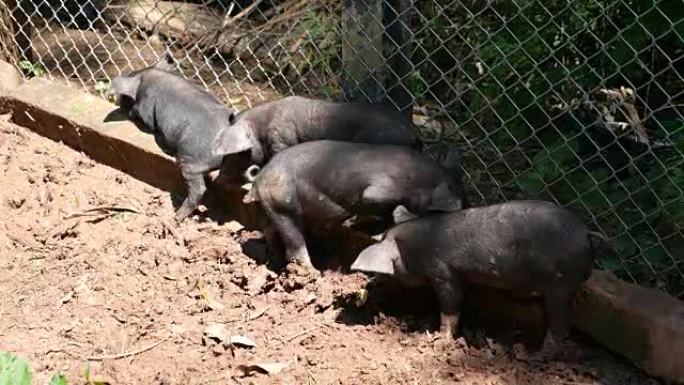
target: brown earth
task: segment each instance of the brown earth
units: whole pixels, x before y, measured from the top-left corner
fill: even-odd
[[[263,247],[255,232],[244,231],[212,210],[180,225],[173,224],[171,195],[153,188],[58,144],[4,121],[0,122],[0,169],[3,185],[0,195],[0,351],[10,351],[30,361],[37,383],[45,383],[55,372],[64,371],[72,384],[85,383],[83,371],[89,364],[91,373],[115,384],[211,384],[215,383],[262,384],[427,384],[436,383],[485,384],[646,384],[655,382],[630,365],[588,342],[568,342],[568,355],[558,362],[532,363],[518,344],[513,351],[487,338],[480,349],[460,339],[448,345],[435,335],[438,316],[432,299],[416,301],[416,293],[373,290],[363,308],[357,308],[353,300],[367,281],[364,276],[327,272],[316,282],[271,271],[243,252],[258,256]],[[245,373],[242,367],[261,363],[282,363],[287,366],[278,374]],[[229,337],[234,335],[247,336],[257,347],[230,346]]]

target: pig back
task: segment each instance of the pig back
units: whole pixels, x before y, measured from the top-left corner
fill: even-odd
[[[295,125],[299,141],[320,140],[324,139],[360,143],[383,144],[391,144],[403,146],[412,146],[416,144],[416,137],[413,129],[408,119],[404,119],[399,112],[387,106],[378,104],[348,103],[340,103],[297,97],[291,97],[296,108],[287,109],[285,113],[290,114],[292,121],[300,121],[301,124]],[[303,120],[294,114],[305,116]]]
[[[399,204],[421,208],[427,206],[434,190],[440,183],[449,180],[444,170],[416,151],[407,147],[391,145],[376,145],[322,140],[303,143],[289,148],[275,155],[261,170],[255,183],[261,198],[281,201],[287,199],[280,191],[285,191],[289,194],[296,193],[296,198],[302,207],[319,207],[324,201],[327,208],[334,207],[356,213],[382,215],[388,214]],[[283,186],[275,189],[279,191],[277,200],[273,194],[274,186]],[[372,194],[363,195],[368,190],[374,190]],[[367,195],[372,195],[373,199],[367,199]]]
[[[177,151],[177,155],[187,158],[200,159],[206,163],[210,158],[212,163],[220,162],[220,158],[211,155],[211,145],[218,132],[224,127],[229,125],[232,109],[225,106],[212,95],[185,79],[170,73],[154,69],[150,69],[140,75],[141,79],[140,94],[136,108],[146,124],[150,126],[155,126],[155,130],[162,134],[166,143]]]
[[[433,190],[441,183],[449,180],[444,170],[416,151],[404,146],[327,141],[317,141],[308,146],[315,150],[315,156],[310,157],[306,171],[311,182],[319,190],[343,205],[354,205],[366,188],[370,186],[380,187],[387,192],[387,199],[415,206],[425,204]],[[417,202],[407,202],[413,199]]]

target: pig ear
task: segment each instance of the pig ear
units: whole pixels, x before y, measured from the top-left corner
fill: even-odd
[[[445,202],[433,203],[428,207],[428,211],[435,212],[453,212],[458,211],[463,209],[463,204],[461,199],[457,198],[453,198]]]
[[[412,213],[403,205],[398,205],[395,209],[392,214],[395,225],[416,219],[418,216]]]
[[[235,126],[231,125],[224,128],[219,132],[214,141],[213,146],[213,155],[222,157],[230,154],[234,154],[251,149],[252,144],[250,139],[243,127]]]
[[[110,89],[109,93],[113,95],[120,96],[125,96],[135,101],[137,93],[140,83],[140,79],[138,76],[130,77],[124,77],[120,76],[113,79],[110,85]]]
[[[384,241],[370,246],[363,250],[352,265],[350,269],[353,271],[360,271],[368,273],[377,273],[390,275],[394,275],[394,261],[399,259],[400,255],[396,243],[393,239],[385,239]]]
[[[428,208],[429,211],[444,212],[451,212],[461,210],[463,205],[461,200],[451,189],[447,183],[442,183],[433,191],[432,200]]]

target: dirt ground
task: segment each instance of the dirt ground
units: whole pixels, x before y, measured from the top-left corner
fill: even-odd
[[[242,252],[244,240],[254,236],[232,221],[219,224],[202,215],[177,226],[172,219],[173,209],[170,195],[95,162],[84,155],[4,121],[0,123],[0,168],[3,186],[0,195],[0,351],[10,351],[30,361],[36,383],[45,383],[55,372],[63,371],[73,385],[84,383],[84,369],[112,384],[439,384],[640,384],[657,383],[624,361],[586,342],[568,342],[576,353],[561,361],[533,364],[519,348],[511,350],[491,341],[478,349],[460,339],[448,345],[435,336],[438,315],[434,307],[416,314],[381,307],[382,299],[370,297],[366,305],[357,309],[353,299],[366,282],[365,276],[327,272],[317,281],[305,281],[274,273]],[[282,371],[269,375],[254,370],[253,364],[282,363]],[[231,336],[246,336],[256,347],[241,347],[239,337],[231,344]]]

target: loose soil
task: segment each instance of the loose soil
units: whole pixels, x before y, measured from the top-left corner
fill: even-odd
[[[533,364],[519,344],[512,350],[486,338],[479,348],[460,339],[448,344],[436,337],[437,312],[431,299],[423,300],[425,309],[410,303],[410,294],[372,291],[366,304],[359,308],[354,303],[367,280],[363,275],[326,272],[317,280],[292,277],[285,272],[274,272],[245,255],[242,248],[263,249],[257,233],[241,230],[239,224],[229,221],[214,221],[215,215],[200,215],[177,226],[172,219],[173,209],[170,195],[17,126],[0,121],[0,170],[3,186],[0,195],[0,351],[10,351],[30,361],[36,382],[44,384],[55,373],[61,371],[75,384],[85,383],[83,372],[88,365],[92,375],[106,379],[111,384],[339,384],[646,384],[655,382],[624,361],[587,342],[568,342],[570,354],[559,361]],[[268,375],[246,369],[259,363],[281,363],[286,366],[279,373]],[[229,340],[236,334],[253,340],[255,347],[231,346]]]

